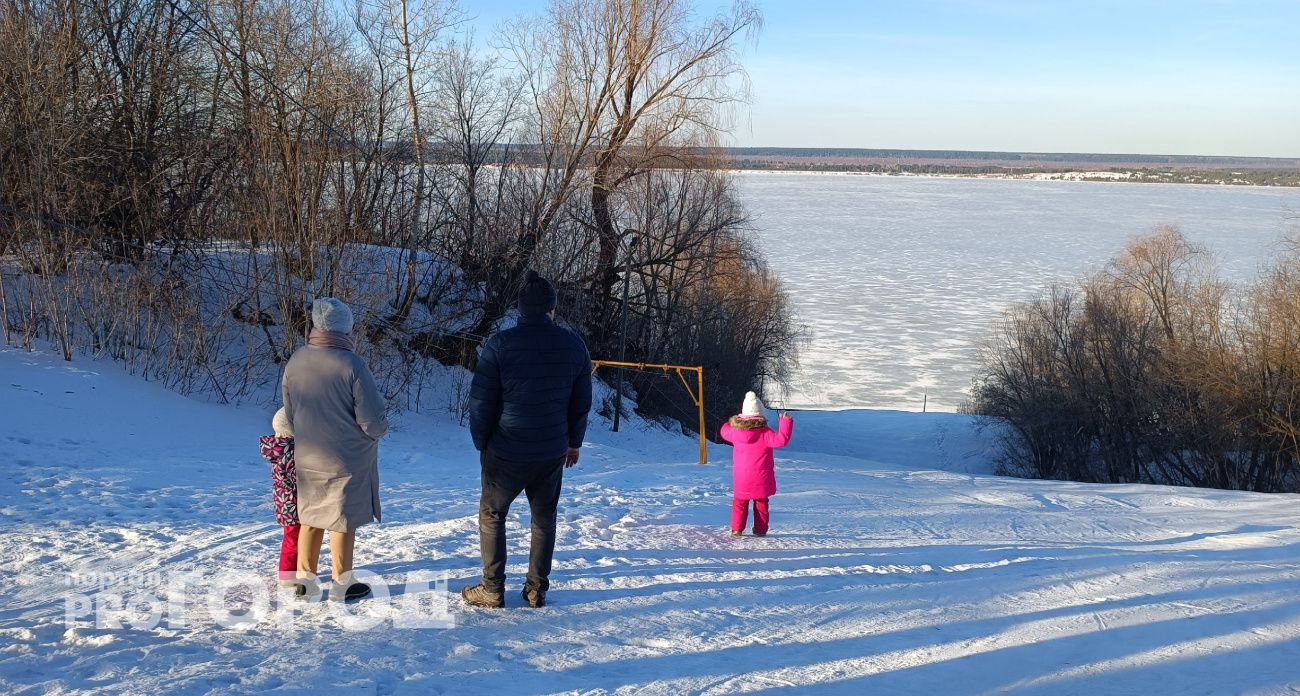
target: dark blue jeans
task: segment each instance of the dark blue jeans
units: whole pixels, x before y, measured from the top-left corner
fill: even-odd
[[[563,458],[533,462],[510,462],[484,452],[480,454],[482,487],[479,514],[480,545],[483,564],[483,585],[489,592],[504,592],[506,557],[505,521],[512,503],[522,491],[527,494],[532,520],[529,565],[525,589],[548,590],[555,543],[557,511],[563,476]]]

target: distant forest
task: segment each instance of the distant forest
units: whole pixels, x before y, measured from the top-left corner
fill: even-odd
[[[1041,153],[941,150],[744,147],[723,150],[734,168],[740,169],[863,172],[879,173],[1015,176],[1043,173],[1095,172],[1128,173],[1122,180],[1138,182],[1197,183],[1252,185],[1300,186],[1300,158],[1235,157],[1097,153]],[[1077,178],[1114,180],[1118,177],[1091,177],[1084,175]]]

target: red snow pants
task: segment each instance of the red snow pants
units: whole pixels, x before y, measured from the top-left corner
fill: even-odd
[[[298,563],[298,539],[300,531],[300,525],[283,526],[279,569],[281,579],[293,579]]]
[[[754,517],[753,534],[758,535],[766,535],[769,525],[769,498],[753,499]],[[733,503],[731,521],[731,531],[736,532],[743,532],[746,526],[750,501],[745,499],[733,498]]]

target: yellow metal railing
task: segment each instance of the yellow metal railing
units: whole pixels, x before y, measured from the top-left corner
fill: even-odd
[[[699,461],[701,465],[707,464],[707,447],[705,433],[705,415],[703,395],[703,368],[699,366],[687,366],[628,362],[601,360],[593,360],[593,374],[601,367],[617,367],[644,370],[662,370],[666,373],[671,371],[676,372],[698,410],[699,418]],[[686,372],[694,372],[696,385],[693,389],[685,375]]]

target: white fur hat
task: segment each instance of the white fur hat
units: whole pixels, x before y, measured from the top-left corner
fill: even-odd
[[[313,326],[319,330],[350,334],[353,328],[353,315],[349,307],[339,299],[331,297],[315,299],[312,309],[312,318]]]
[[[747,416],[764,417],[763,405],[759,398],[753,391],[748,391],[745,396],[743,406],[741,413],[742,416]]]
[[[292,425],[289,421],[286,412],[284,408],[280,408],[274,415],[272,421],[273,431],[277,437],[293,437],[294,433]]]

